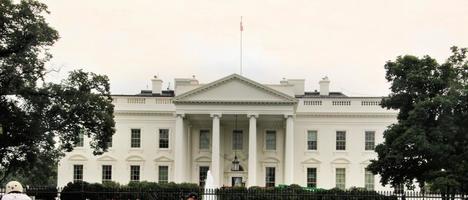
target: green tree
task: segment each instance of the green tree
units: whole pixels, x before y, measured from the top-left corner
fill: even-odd
[[[394,61],[388,61],[385,66],[386,72],[386,78],[391,84],[391,94],[382,101],[382,107],[390,109],[398,109],[399,113],[397,118],[398,122],[390,126],[384,133],[384,142],[375,148],[379,159],[371,161],[368,169],[381,175],[381,183],[395,185],[403,184],[411,185],[414,179],[422,186],[426,183],[437,186],[440,179],[451,184],[452,191],[468,191],[468,61],[466,55],[467,49],[452,47],[452,54],[444,63],[440,64],[434,59],[428,56],[420,58],[408,55],[399,57]]]
[[[71,151],[79,139],[80,132],[85,132],[87,136],[92,138],[91,146],[94,154],[100,154],[107,150],[107,144],[114,132],[113,108],[108,77],[80,71],[74,71],[69,74],[68,78],[60,83],[50,83],[45,81],[45,76],[48,72],[45,66],[51,56],[48,52],[48,48],[54,44],[59,37],[57,31],[49,26],[43,15],[48,13],[46,5],[34,0],[24,0],[16,4],[11,0],[0,0],[0,184],[10,177],[17,178],[25,178],[33,184],[45,184],[49,181],[50,173],[54,171],[58,160],[64,151]]]

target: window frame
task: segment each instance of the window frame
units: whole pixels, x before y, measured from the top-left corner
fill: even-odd
[[[141,166],[139,165],[130,165],[130,182],[140,182],[141,178]],[[136,172],[134,170],[134,166],[136,170],[137,168],[138,170],[138,174],[136,175],[132,173]],[[134,176],[135,177],[138,176],[138,179],[136,180],[134,180]]]
[[[84,176],[84,165],[82,164],[74,164],[73,167],[73,172],[72,177],[73,175],[72,179],[74,183],[75,182],[81,181],[82,183]],[[77,169],[77,167],[79,167],[82,169]],[[80,176],[82,178],[76,178]],[[80,174],[77,172],[81,172],[81,174]]]
[[[198,183],[200,187],[204,188],[206,184],[207,173],[210,169],[210,166],[206,165],[202,165],[198,166]],[[207,169],[205,173],[205,174],[202,175],[202,168],[206,168]],[[206,179],[202,179],[203,176]]]
[[[335,150],[338,151],[346,151],[347,149],[347,131],[345,130],[339,130],[335,131]],[[344,140],[338,140],[338,133],[344,133]],[[339,149],[338,147],[340,147],[343,146],[343,149]],[[342,143],[344,144],[339,144]]]
[[[364,172],[365,173],[364,180],[364,188],[367,188],[365,189],[371,191],[375,190],[375,175],[371,172],[365,169]],[[370,180],[371,178],[371,181],[368,182],[368,180]]]
[[[104,183],[104,182],[108,182],[112,181],[112,165],[101,165],[101,182]],[[105,167],[110,167],[110,170],[109,171],[105,171]],[[109,177],[107,180],[107,176],[109,176]],[[110,173],[105,173],[105,172],[109,172]]]
[[[375,151],[375,141],[376,131],[372,130],[368,130],[364,131],[364,150],[367,151]],[[368,142],[367,133],[373,133],[373,140]],[[368,149],[368,143],[371,143],[372,144],[372,148]]]
[[[277,171],[276,173],[277,167],[275,166],[266,166],[264,167],[265,171],[265,187],[269,188],[270,187],[275,187],[276,185],[277,175]],[[269,173],[268,169],[273,169],[273,181],[270,181],[268,177],[269,177],[268,173]],[[272,183],[273,185],[270,184]]]
[[[264,151],[267,151],[276,152],[278,148],[278,131],[275,129],[266,129],[264,133]],[[268,132],[271,132],[272,130],[275,134],[275,138],[274,142],[275,144],[274,149],[269,149],[268,146],[267,142],[268,136]]]
[[[318,130],[314,129],[307,129],[306,132],[306,151],[318,151]],[[309,149],[309,133],[311,132],[315,132],[315,149]]]
[[[244,147],[244,130],[242,129],[233,129],[232,132],[232,145],[231,147],[233,151],[242,151]],[[239,132],[240,134],[240,142],[238,143],[236,143],[235,136],[236,130],[238,134]],[[236,144],[240,146],[240,148],[238,148],[237,149]]]
[[[131,135],[130,133],[130,148],[133,149],[137,149],[142,148],[141,142],[142,134],[141,135],[142,129],[140,128],[131,128],[130,131]],[[133,130],[139,130],[138,144],[138,148],[137,146],[133,146],[134,139]],[[135,139],[136,141],[136,138]]]
[[[346,188],[346,170],[347,172],[346,168],[342,167],[336,167],[334,171],[335,171],[335,187],[340,189],[345,190]],[[343,170],[343,183],[339,183],[338,180],[339,180],[338,175],[338,169]],[[339,187],[342,185],[344,187]]]
[[[307,167],[306,170],[306,183],[307,187],[310,187],[309,184],[313,184],[316,185],[311,187],[313,188],[317,188],[317,179],[318,169],[315,167]],[[315,169],[315,175],[314,179],[316,180],[309,182],[309,169]]]
[[[160,128],[156,129],[159,131],[157,131],[158,137],[158,149],[163,150],[169,150],[171,147],[170,140],[171,142],[171,130],[170,128],[166,128],[162,127],[164,128]],[[161,131],[163,130],[167,130],[167,147],[161,147],[161,140],[162,142],[161,135]]]
[[[167,165],[158,165],[158,183],[163,184],[169,183],[169,166]],[[161,168],[166,168],[166,173],[168,173],[164,176],[166,176],[166,180],[161,181]]]
[[[198,147],[199,151],[210,151],[211,149],[211,139],[212,141],[211,137],[212,133],[211,134],[211,129],[206,128],[202,128],[198,130]],[[206,131],[207,135],[208,143],[208,147],[206,148],[201,148],[201,135],[202,131]]]

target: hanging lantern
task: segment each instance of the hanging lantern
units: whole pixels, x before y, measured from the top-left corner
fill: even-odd
[[[236,155],[234,159],[232,162],[231,172],[232,171],[239,171],[240,165],[240,161],[239,163],[238,159]]]

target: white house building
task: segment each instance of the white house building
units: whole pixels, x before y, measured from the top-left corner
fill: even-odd
[[[156,77],[152,81],[152,90],[144,90],[138,95],[113,95],[115,108],[116,132],[112,140],[112,146],[107,153],[93,157],[88,138],[83,138],[74,150],[66,155],[59,163],[58,172],[58,185],[62,186],[72,181],[102,182],[113,181],[125,184],[131,181],[176,182],[189,182],[203,185],[208,169],[212,172],[216,186],[228,186],[244,184],[248,186],[276,186],[282,184],[298,184],[304,186],[324,188],[338,188],[361,187],[378,190],[388,189],[379,185],[379,178],[364,170],[371,160],[375,158],[374,146],[383,141],[383,133],[387,126],[396,122],[397,111],[384,109],[379,106],[382,97],[350,97],[338,92],[330,92],[328,77],[319,81],[320,91],[305,92],[303,79],[282,79],[279,84],[271,85],[262,84],[236,74],[234,74],[207,84],[200,84],[195,78],[183,79],[175,79],[175,90],[162,90],[162,81]],[[232,161],[238,161],[240,165],[237,170]]]

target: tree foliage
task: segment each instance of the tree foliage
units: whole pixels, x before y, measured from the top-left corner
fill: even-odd
[[[83,132],[92,139],[91,146],[94,154],[102,154],[107,148],[107,143],[114,132],[113,108],[108,77],[86,72],[80,70],[71,72],[66,80],[59,83],[50,83],[45,81],[45,76],[48,72],[45,66],[51,56],[47,50],[59,39],[58,32],[49,26],[43,15],[48,13],[46,5],[34,0],[24,0],[18,3],[14,3],[10,0],[0,0],[0,183],[10,176],[30,177],[32,175],[40,177],[55,169],[58,160],[63,150],[71,151],[79,139],[79,134]],[[39,181],[47,181],[47,177],[36,180],[35,184],[44,184]]]
[[[415,179],[421,186],[428,182],[436,186],[439,179],[450,182],[452,187],[459,191],[468,191],[468,62],[466,55],[468,49],[452,47],[452,54],[444,63],[440,64],[434,59],[428,56],[420,58],[408,55],[399,57],[394,61],[388,61],[385,66],[386,72],[386,78],[391,84],[391,94],[382,101],[382,107],[390,109],[398,109],[399,113],[397,118],[398,122],[390,126],[384,133],[385,141],[375,148],[379,159],[371,161],[368,169],[381,175],[381,183],[395,185],[406,183],[408,185],[412,184]]]

